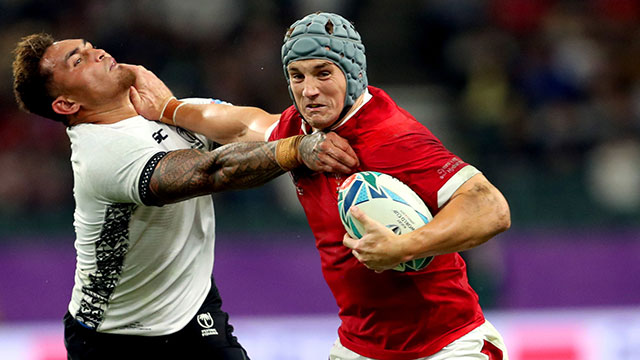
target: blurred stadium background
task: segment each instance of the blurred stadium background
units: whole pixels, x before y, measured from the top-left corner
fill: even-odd
[[[164,79],[178,97],[215,97],[241,105],[256,105],[275,113],[290,105],[279,57],[282,36],[287,26],[302,15],[318,10],[338,12],[353,21],[365,40],[370,84],[385,89],[465,160],[474,164],[509,198],[513,219],[512,229],[477,249],[463,253],[469,264],[469,274],[490,320],[503,332],[513,360],[553,360],[640,359],[640,284],[635,277],[640,271],[640,4],[635,0],[349,0],[192,0],[86,1],[0,0],[0,304],[0,359],[64,359],[60,319],[65,311],[72,283],[74,260],[72,219],[73,205],[69,142],[60,124],[18,112],[11,90],[11,51],[21,36],[45,30],[60,39],[82,37],[111,53],[120,62],[142,64]],[[312,238],[286,175],[260,189],[215,195],[218,224],[215,275],[239,337],[254,359],[325,359],[336,334],[337,308],[321,276]]]

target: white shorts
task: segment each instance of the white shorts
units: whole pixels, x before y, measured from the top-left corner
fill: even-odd
[[[485,323],[458,339],[446,346],[438,352],[430,356],[420,358],[414,360],[450,360],[454,359],[465,360],[508,360],[507,350],[502,337],[489,321],[485,321]],[[374,359],[362,356],[344,347],[338,339],[334,344],[330,352],[329,360],[376,360]]]

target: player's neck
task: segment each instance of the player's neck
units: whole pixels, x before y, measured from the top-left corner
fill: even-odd
[[[348,118],[359,109],[363,102],[364,101],[365,93],[363,93],[358,97],[347,113],[343,116],[343,120]]]
[[[70,126],[82,123],[105,124],[111,124],[138,115],[133,106],[128,99],[124,101],[115,102],[96,107],[95,108],[81,107],[76,116],[71,119]]]

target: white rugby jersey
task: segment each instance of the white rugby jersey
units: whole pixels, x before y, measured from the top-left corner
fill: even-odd
[[[160,207],[144,205],[146,185],[156,164],[168,151],[187,148],[212,150],[215,144],[204,137],[182,129],[136,116],[111,124],[79,124],[67,129],[72,149],[71,159],[74,177],[74,194],[76,205],[74,216],[76,259],[75,283],[69,307],[70,313],[85,326],[106,333],[154,336],[173,333],[184,327],[196,313],[210,289],[214,257],[214,210],[211,196],[204,196]],[[189,99],[189,102],[208,103],[212,99]]]

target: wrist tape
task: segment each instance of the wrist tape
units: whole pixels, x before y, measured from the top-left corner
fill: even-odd
[[[298,135],[279,140],[276,145],[275,157],[278,164],[284,171],[289,171],[301,165],[303,163],[299,158],[299,152],[298,148],[301,141],[304,135]]]
[[[177,126],[175,118],[178,108],[185,104],[183,101],[178,100],[174,97],[171,97],[165,104],[162,111],[160,121],[165,122],[163,123],[171,124],[171,123],[175,126]]]

